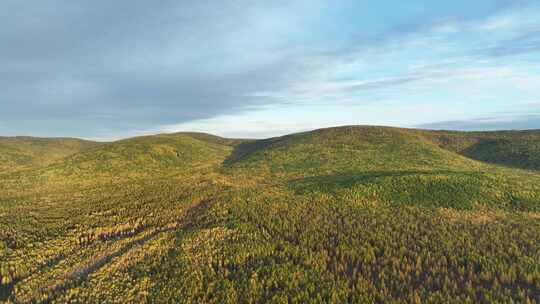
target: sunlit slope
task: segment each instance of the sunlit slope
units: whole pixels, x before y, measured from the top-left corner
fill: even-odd
[[[7,173],[16,171],[33,169],[49,165],[71,155],[100,145],[100,143],[78,139],[64,138],[44,138],[22,137],[0,137],[0,173]]]
[[[4,197],[21,197],[25,193],[39,193],[48,189],[56,189],[56,191],[73,191],[66,188],[81,188],[95,187],[112,184],[137,182],[150,179],[166,179],[176,176],[184,175],[188,176],[204,169],[219,167],[224,160],[230,153],[232,147],[209,141],[202,141],[186,134],[172,134],[168,135],[161,135],[138,137],[101,145],[83,152],[77,153],[48,166],[34,170],[6,174],[1,178],[0,191],[4,191]]]
[[[233,146],[237,145],[241,143],[250,141],[251,140],[237,139],[225,138],[218,136],[206,133],[196,132],[177,132],[179,133],[167,134],[167,136],[188,136],[195,139],[205,142],[222,145],[229,146]]]
[[[460,132],[438,131],[421,131],[427,138],[433,141],[443,148],[453,151],[470,158],[485,162],[519,168],[533,170],[540,170],[540,130],[531,130],[527,131],[508,131],[486,132]]]
[[[266,169],[273,173],[297,175],[319,175],[337,172],[354,171],[441,170],[441,169],[466,170],[480,167],[479,163],[443,149],[419,135],[404,129],[380,127],[339,127],[319,130],[241,144],[228,164],[233,167]]]
[[[375,202],[395,204],[422,205],[470,209],[477,205],[487,205],[510,209],[537,210],[540,206],[540,179],[538,175],[514,170],[495,167],[473,160],[441,147],[424,133],[414,130],[380,127],[342,127],[313,131],[239,145],[227,164],[232,172],[258,176],[267,181],[284,181],[291,187],[300,193],[322,192],[363,202]]]
[[[215,174],[215,170],[230,152],[231,147],[207,141],[202,141],[185,134],[174,134],[133,138],[103,145],[74,155],[44,168],[8,174],[0,176],[0,278],[0,303],[10,297],[15,303],[32,303],[44,301],[48,296],[68,288],[86,273],[91,273],[109,263],[111,259],[122,255],[131,256],[130,261],[140,261],[136,250],[132,250],[156,239],[169,236],[185,223],[187,214],[195,210],[221,189],[224,179]]]
[[[73,155],[57,165],[45,169],[40,173],[49,176],[68,176],[74,178],[126,177],[163,176],[182,173],[183,170],[192,170],[198,167],[219,163],[225,158],[231,148],[227,146],[207,141],[202,141],[191,136],[182,134],[162,135],[139,137],[120,141],[105,145],[93,150]]]

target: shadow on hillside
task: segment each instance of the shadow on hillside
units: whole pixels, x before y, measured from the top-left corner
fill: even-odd
[[[346,188],[354,186],[356,184],[367,184],[372,183],[381,178],[395,178],[415,176],[475,176],[482,173],[478,172],[470,172],[441,170],[433,171],[411,170],[405,171],[381,171],[359,172],[349,172],[310,177],[290,180],[288,184],[292,189],[302,190],[328,188]]]
[[[11,294],[12,295],[13,293],[14,285],[12,281],[11,283],[9,283],[4,285],[0,285],[0,301],[7,301]]]
[[[274,138],[270,138],[272,139],[256,140],[246,141],[238,144],[234,146],[232,153],[224,160],[223,165],[226,166],[230,166],[239,161],[243,159],[249,155],[257,151],[262,150],[268,147],[280,139]]]
[[[484,139],[465,149],[461,153],[462,155],[472,159],[492,164],[501,165],[514,168],[530,170],[540,170],[540,155],[536,160],[532,154],[536,151],[531,151],[527,145],[520,145],[509,140],[503,139]]]
[[[246,140],[239,143],[235,145],[232,153],[227,157],[223,163],[224,166],[230,166],[237,162],[242,160],[246,158],[250,155],[254,153],[268,148],[272,146],[286,145],[310,132],[302,132],[300,133],[290,134],[288,135],[258,140]]]

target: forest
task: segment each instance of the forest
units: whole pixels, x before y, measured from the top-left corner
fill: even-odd
[[[363,126],[350,126],[324,129],[261,140],[227,139],[203,133],[180,133],[146,136],[105,143],[70,139],[50,139],[23,137],[0,138],[0,302],[11,303],[540,303],[540,131],[454,132]]]

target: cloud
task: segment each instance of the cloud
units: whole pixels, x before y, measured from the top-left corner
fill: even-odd
[[[517,130],[540,129],[540,114],[522,114],[520,115],[510,115],[486,117],[464,120],[447,121],[424,124],[418,126],[418,127],[427,129],[448,130],[480,131],[483,130]]]
[[[1,120],[19,132],[33,132],[47,128],[50,133],[58,134],[68,130],[79,136],[93,135],[101,125],[111,130],[142,129],[158,125],[211,117],[216,115],[241,111],[268,103],[267,99],[250,96],[253,91],[272,91],[281,89],[293,79],[301,79],[307,68],[302,61],[296,60],[293,48],[279,49],[280,44],[287,43],[288,26],[295,21],[280,11],[285,7],[254,3],[249,1],[231,1],[217,5],[211,1],[162,1],[158,4],[144,1],[93,1],[89,3],[49,0],[30,5],[19,1],[5,0],[0,5],[0,60]]]
[[[485,84],[491,82],[510,81],[517,87],[523,89],[529,89],[538,82],[538,78],[532,78],[527,75],[520,75],[516,69],[505,67],[489,66],[465,67],[461,63],[456,66],[439,65],[429,66],[421,66],[403,75],[392,77],[352,81],[349,80],[324,82],[304,83],[286,92],[267,93],[263,96],[272,96],[275,98],[284,98],[283,95],[298,100],[304,100],[308,102],[313,102],[319,100],[323,103],[328,101],[330,96],[338,96],[338,98],[349,96],[354,93],[367,94],[370,92],[385,92],[390,93],[398,99],[404,91],[404,89],[413,90],[431,89],[438,84],[450,83],[455,81],[472,83],[479,82]]]
[[[5,0],[0,3],[0,134],[59,135],[108,138],[156,130],[164,126],[206,121],[216,117],[233,116],[263,108],[350,101],[364,103],[405,96],[409,102],[423,103],[425,98],[440,95],[441,102],[451,102],[447,91],[461,85],[460,91],[469,91],[472,85],[495,82],[499,88],[504,78],[511,78],[508,85],[530,91],[536,83],[533,67],[521,75],[513,70],[523,68],[511,59],[495,63],[496,59],[534,53],[538,48],[537,11],[531,11],[528,18],[521,18],[525,1],[494,0],[491,5],[476,3],[464,10],[464,3],[456,2],[429,5],[388,0],[383,3],[369,4],[348,0],[341,1],[305,0],[263,2],[242,0],[216,2],[208,0],[194,1],[111,1],[99,0],[88,2],[60,0],[46,0],[30,4],[23,1]],[[266,128],[288,128],[289,124],[283,122]],[[383,13],[389,19],[369,18]],[[453,81],[451,89],[440,84]],[[285,119],[267,116],[266,120]]]
[[[515,24],[515,20],[511,18],[494,18],[496,19],[489,20],[478,27],[482,30],[489,31],[496,31],[511,28],[516,25]]]
[[[296,89],[301,96],[308,97],[310,96],[315,97],[333,93],[339,93],[369,90],[388,88],[426,79],[428,76],[417,74],[410,75],[399,77],[358,81],[353,81],[331,82],[315,84],[307,86],[307,85]]]
[[[530,29],[525,33],[516,37],[503,41],[492,47],[486,48],[481,51],[484,55],[488,56],[497,57],[512,56],[531,53],[536,53],[540,51],[540,24],[538,28]]]

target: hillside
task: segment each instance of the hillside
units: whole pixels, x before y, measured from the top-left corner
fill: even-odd
[[[63,189],[73,187],[85,188],[127,182],[132,182],[146,180],[151,178],[162,179],[177,175],[188,175],[199,169],[220,164],[232,148],[226,145],[214,143],[215,139],[202,141],[193,136],[184,134],[166,134],[162,135],[137,137],[103,144],[97,147],[68,156],[58,162],[20,174],[15,173],[4,176],[4,185],[0,185],[0,189],[4,188],[11,193],[20,193],[23,187],[25,192],[34,191],[40,192],[42,187]]]
[[[68,156],[100,145],[100,143],[76,139],[66,138],[53,138],[15,137],[0,137],[0,173],[13,172],[23,170],[33,169],[49,165]]]
[[[386,163],[394,169],[398,168],[469,168],[474,165],[469,159],[490,163],[531,170],[540,170],[540,130],[476,132],[442,131],[432,131],[383,127],[359,126],[349,126],[323,129],[280,137],[242,143],[230,159],[230,163],[237,162],[255,161],[257,158],[268,159],[277,166],[287,166],[287,171],[297,166],[300,171],[305,172],[302,165],[319,170],[321,165],[334,169],[339,169],[359,165],[365,170],[367,165],[381,169]],[[287,158],[278,156],[280,151],[285,151]],[[438,148],[452,152],[448,153]],[[456,154],[466,157],[460,158]],[[326,147],[332,150],[325,151]],[[424,157],[418,158],[418,154]]]
[[[88,179],[108,177],[129,177],[136,178],[142,176],[157,176],[164,177],[164,175],[181,173],[182,171],[210,164],[220,163],[227,154],[231,148],[211,140],[199,140],[200,136],[194,136],[183,134],[147,136],[123,140],[101,146],[95,149],[70,156],[61,163],[42,170],[43,174],[49,176],[69,176],[73,178],[81,178]]]
[[[133,302],[184,303],[468,303],[534,303],[540,300],[540,175],[533,167],[470,156],[466,150],[493,133],[444,132],[357,126],[324,129],[263,140],[232,140],[201,133],[181,133],[139,137],[105,144],[70,155],[43,167],[0,175],[0,260],[7,261],[0,266],[0,301],[11,303],[55,303],[78,302],[101,303]],[[509,138],[533,153],[536,140],[510,132]],[[506,155],[511,150],[494,144],[494,154]]]
[[[540,170],[540,130],[530,130],[526,131],[472,132],[470,133],[441,131],[423,132],[425,136],[431,139],[440,146],[451,151],[456,152],[469,158],[485,162],[519,168],[533,170]]]
[[[235,167],[265,169],[277,173],[295,175],[323,174],[337,172],[358,170],[365,171],[398,170],[438,170],[451,169],[456,170],[463,169],[480,168],[480,164],[469,159],[440,148],[435,144],[416,134],[404,129],[381,127],[341,127],[324,129],[242,144],[238,147],[238,151],[235,158],[230,158],[229,165]]]
[[[539,210],[537,202],[540,198],[540,186],[538,176],[516,171],[506,171],[502,168],[495,168],[466,157],[452,151],[450,143],[442,146],[435,139],[441,141],[443,136],[439,133],[384,127],[340,127],[320,130],[241,144],[226,163],[229,169],[236,174],[243,174],[255,177],[260,176],[262,180],[284,180],[294,189],[302,193],[317,192],[329,193],[333,195],[352,197],[358,200],[396,204],[420,204],[471,209],[475,204],[497,206],[502,208]],[[461,133],[462,138],[468,138],[468,133]],[[471,141],[476,140],[476,134],[472,134]],[[456,139],[452,147],[457,145]]]

